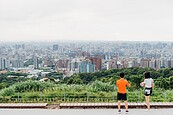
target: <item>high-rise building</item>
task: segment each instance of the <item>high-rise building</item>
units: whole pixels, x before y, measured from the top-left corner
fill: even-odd
[[[165,68],[169,68],[168,61],[168,59],[164,59],[164,66]]]
[[[91,61],[95,66],[95,70],[98,71],[102,69],[102,59],[100,58],[95,57],[91,57],[90,59]]]
[[[137,58],[133,58],[132,61],[132,67],[139,67],[139,64]]]
[[[77,51],[70,51],[69,54],[68,54],[70,58],[74,58],[77,57]]]
[[[85,51],[83,53],[82,51],[82,56],[85,57],[90,57],[91,54],[89,52]]]
[[[56,45],[53,45],[53,51],[57,51],[58,49],[58,44],[54,44]]]
[[[48,66],[49,67],[53,66],[54,62],[53,62],[52,58],[51,58],[47,56],[48,57],[45,57],[43,62],[43,66]]]
[[[24,66],[24,61],[22,60],[14,60],[10,61],[12,62],[12,67],[17,68],[23,68]]]
[[[59,59],[56,63],[56,67],[59,68],[68,68],[68,64],[70,60],[66,59],[62,60],[63,59]]]
[[[169,68],[173,68],[173,59],[171,57],[169,60]]]
[[[121,59],[121,68],[128,68],[129,67],[129,63],[128,60],[123,59],[122,61]]]
[[[161,68],[161,63],[160,59],[156,59],[155,62],[155,69],[158,70]]]
[[[39,68],[39,62],[37,61],[39,61],[38,57],[34,57],[34,68],[37,69]]]
[[[95,65],[90,61],[92,60],[87,59],[83,61],[82,61],[79,67],[79,72],[82,73],[90,73],[95,72]]]
[[[140,67],[145,68],[145,67],[149,67],[149,63],[150,59],[141,59],[140,63]]]
[[[0,59],[0,70],[6,69],[5,68],[5,59],[1,58]]]
[[[107,70],[112,69],[118,68],[117,65],[117,60],[115,59],[111,59],[113,60],[108,61],[107,66]]]
[[[73,73],[79,73],[79,67],[81,63],[80,59],[74,58],[76,59],[72,59],[69,63],[68,68],[69,71],[73,71]]]
[[[171,68],[171,59],[168,59],[167,61],[168,67],[166,68]]]
[[[151,59],[149,62],[149,67],[155,69],[156,67],[156,60],[155,59]]]

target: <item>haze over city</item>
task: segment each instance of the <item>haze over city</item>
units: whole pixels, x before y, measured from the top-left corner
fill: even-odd
[[[172,16],[173,8],[173,1],[169,0],[129,0],[110,0],[106,1],[102,0],[57,0],[19,0],[0,0],[0,41],[39,41],[62,40],[91,40],[126,41],[172,41],[173,35],[173,14]]]

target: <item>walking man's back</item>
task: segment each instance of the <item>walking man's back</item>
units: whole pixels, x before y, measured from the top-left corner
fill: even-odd
[[[130,85],[127,80],[124,79],[124,73],[120,73],[120,79],[116,81],[116,85],[118,88],[117,96],[118,104],[118,112],[121,113],[120,104],[122,99],[124,101],[126,110],[126,113],[128,113],[128,106],[127,97],[126,90],[126,86],[130,87]]]

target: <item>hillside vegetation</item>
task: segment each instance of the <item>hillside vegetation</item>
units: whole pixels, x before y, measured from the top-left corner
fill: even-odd
[[[4,80],[6,77],[2,76],[0,80],[1,80],[0,101],[3,102],[20,102],[18,101],[27,102],[45,102],[58,103],[62,101],[76,102],[84,102],[88,101],[93,102],[112,102],[116,101],[117,89],[115,85],[116,80],[119,79],[119,74],[124,71],[125,77],[130,83],[132,87],[127,89],[128,91],[128,100],[132,102],[140,102],[144,101],[143,88],[139,85],[142,80],[143,82],[144,78],[143,72],[150,71],[155,83],[155,87],[153,91],[153,95],[151,97],[151,101],[158,102],[169,101],[167,102],[173,101],[173,69],[169,68],[157,70],[146,68],[128,68],[124,69],[118,69],[106,70],[94,73],[85,73],[75,74],[70,77],[68,77],[57,82],[50,81],[46,82],[41,82],[37,80],[31,79],[20,79],[20,83],[15,81],[18,80],[11,79],[7,82]],[[12,84],[8,87],[4,88],[6,82]]]

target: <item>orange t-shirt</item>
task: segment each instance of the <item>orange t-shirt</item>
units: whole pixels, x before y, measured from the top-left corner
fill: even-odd
[[[118,92],[124,94],[126,93],[126,86],[130,86],[130,85],[127,80],[126,80],[123,78],[120,79],[116,81],[116,85],[118,88]]]

